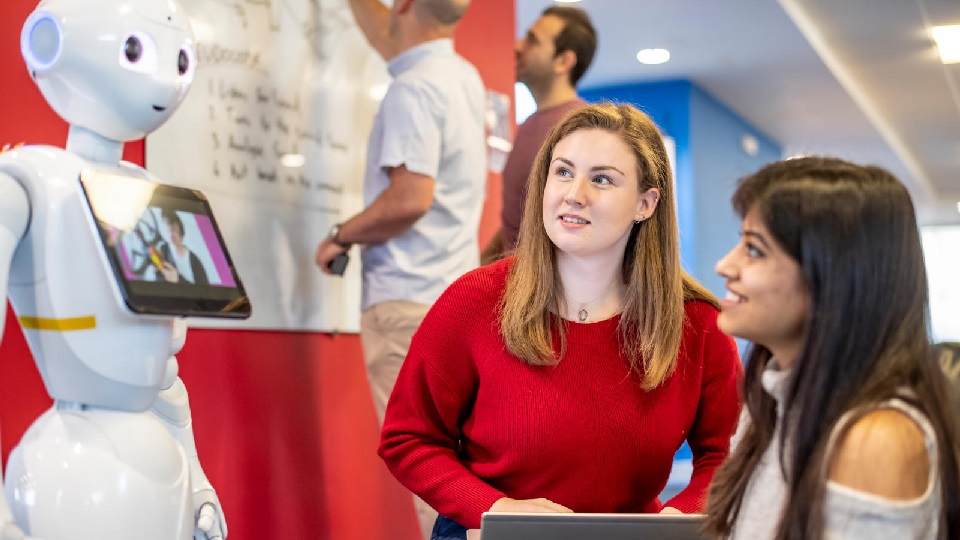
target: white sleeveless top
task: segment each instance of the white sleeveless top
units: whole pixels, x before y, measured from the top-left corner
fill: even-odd
[[[938,455],[935,432],[924,414],[901,399],[891,399],[877,404],[870,409],[895,409],[909,416],[923,431],[930,464],[927,490],[921,497],[911,500],[894,500],[863,492],[830,481],[826,482],[824,539],[926,539],[935,540],[938,536],[941,501]],[[762,374],[762,386],[777,402],[778,420],[773,438],[760,460],[748,484],[739,515],[731,535],[733,539],[763,540],[774,537],[782,514],[786,493],[786,482],[780,467],[779,437],[782,427],[782,409],[786,372],[770,367]],[[731,449],[739,443],[750,421],[748,413],[744,408],[738,428],[731,442]],[[831,436],[831,440],[852,417],[852,411],[842,416]]]

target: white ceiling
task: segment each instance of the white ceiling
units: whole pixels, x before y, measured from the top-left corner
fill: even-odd
[[[960,223],[960,64],[942,65],[927,31],[931,25],[960,24],[960,0],[583,0],[576,5],[589,12],[599,33],[599,49],[593,64],[581,83],[581,87],[688,78],[782,146],[785,154],[827,154],[886,167],[908,184],[924,224]],[[517,31],[522,34],[544,8],[554,3],[549,0],[517,0]],[[637,50],[657,47],[671,50],[669,63],[646,67],[635,60]]]

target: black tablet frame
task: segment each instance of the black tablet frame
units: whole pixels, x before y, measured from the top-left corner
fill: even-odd
[[[162,281],[147,281],[127,278],[120,253],[122,247],[118,239],[117,229],[109,226],[96,211],[105,202],[96,200],[97,194],[106,192],[92,188],[93,184],[113,175],[112,181],[116,181],[115,175],[94,170],[81,171],[78,184],[89,216],[97,232],[97,238],[120,291],[120,295],[127,309],[135,314],[243,319],[250,317],[252,308],[206,196],[200,191],[180,186],[156,183],[146,179],[123,177],[122,182],[142,182],[142,193],[151,193],[148,201],[130,201],[131,205],[139,205],[141,209],[131,208],[131,213],[142,216],[151,207],[171,211],[187,212],[208,217],[234,285],[197,285],[190,283],[169,283]],[[116,190],[109,196],[116,197]]]

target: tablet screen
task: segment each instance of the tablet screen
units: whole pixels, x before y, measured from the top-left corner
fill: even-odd
[[[133,313],[230,318],[248,318],[251,312],[250,304],[230,257],[206,197],[197,190],[91,170],[80,174],[81,189],[87,203],[108,263],[116,279],[125,304]]]

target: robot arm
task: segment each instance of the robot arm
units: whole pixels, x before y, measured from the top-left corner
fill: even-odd
[[[164,388],[160,393],[151,411],[160,419],[183,448],[189,461],[196,524],[194,536],[198,540],[224,540],[227,536],[227,527],[220,502],[213,487],[207,478],[199,462],[194,439],[189,401],[185,386],[178,376],[178,364],[175,356],[171,356],[168,362]],[[186,323],[182,320],[176,320],[174,346],[175,353],[181,348],[186,335]]]
[[[10,176],[0,172],[0,306],[5,310],[10,269],[14,251],[23,236],[29,221],[30,210],[28,197],[22,186]],[[29,540],[15,524],[6,498],[0,494],[0,540]],[[5,313],[0,313],[0,336],[2,336],[5,322]],[[3,481],[3,475],[0,471],[0,485]]]
[[[0,171],[0,306],[6,306],[6,294],[9,278],[9,273],[14,251],[26,230],[30,215],[30,209],[28,197],[20,183]],[[0,320],[0,336],[2,336],[5,320],[5,315]]]

